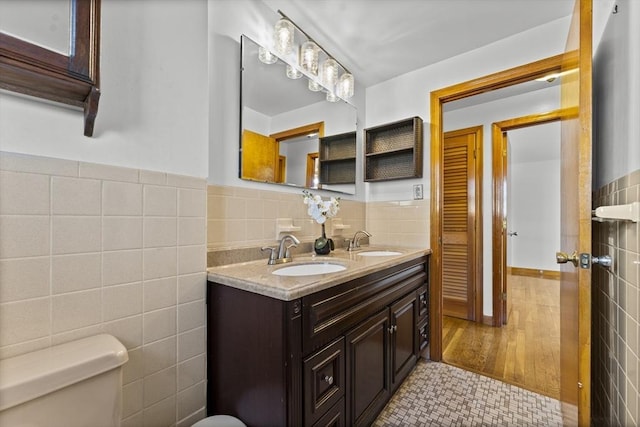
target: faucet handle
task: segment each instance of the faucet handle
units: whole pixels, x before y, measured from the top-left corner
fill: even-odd
[[[276,254],[277,248],[273,247],[263,247],[262,246],[261,251],[265,251],[270,250],[270,252],[268,262],[269,265],[275,264],[276,258]]]
[[[287,246],[286,247],[285,254],[285,258],[290,258],[291,256],[290,252],[290,248],[295,247],[297,247],[297,245],[295,242]]]

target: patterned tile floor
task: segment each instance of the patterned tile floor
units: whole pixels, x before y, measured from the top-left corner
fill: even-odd
[[[374,423],[373,427],[400,426],[546,426],[563,426],[559,401],[530,391],[442,363],[432,362],[421,359],[414,370],[401,386]]]

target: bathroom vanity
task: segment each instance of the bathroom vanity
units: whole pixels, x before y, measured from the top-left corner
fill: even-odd
[[[370,425],[413,367],[429,342],[429,250],[396,249],[392,252],[378,252],[378,256],[366,256],[367,248],[360,252],[334,251],[328,256],[297,256],[291,264],[267,266],[266,259],[208,269],[207,311],[208,319],[208,414],[229,414],[237,417],[250,426],[333,426]],[[344,266],[345,270],[332,273],[297,276],[279,276],[272,272],[292,265],[328,264]]]

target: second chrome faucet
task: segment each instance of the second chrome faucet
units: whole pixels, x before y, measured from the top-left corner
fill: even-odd
[[[355,251],[360,249],[360,240],[364,237],[372,237],[372,235],[366,231],[364,230],[358,230],[354,235],[353,239],[349,240],[347,238],[348,244],[347,250],[350,251]]]

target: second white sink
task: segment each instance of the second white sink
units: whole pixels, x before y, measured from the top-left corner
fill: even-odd
[[[339,264],[329,263],[308,263],[304,264],[298,264],[285,267],[274,270],[271,274],[282,276],[306,276],[333,273],[346,270],[345,266]]]

